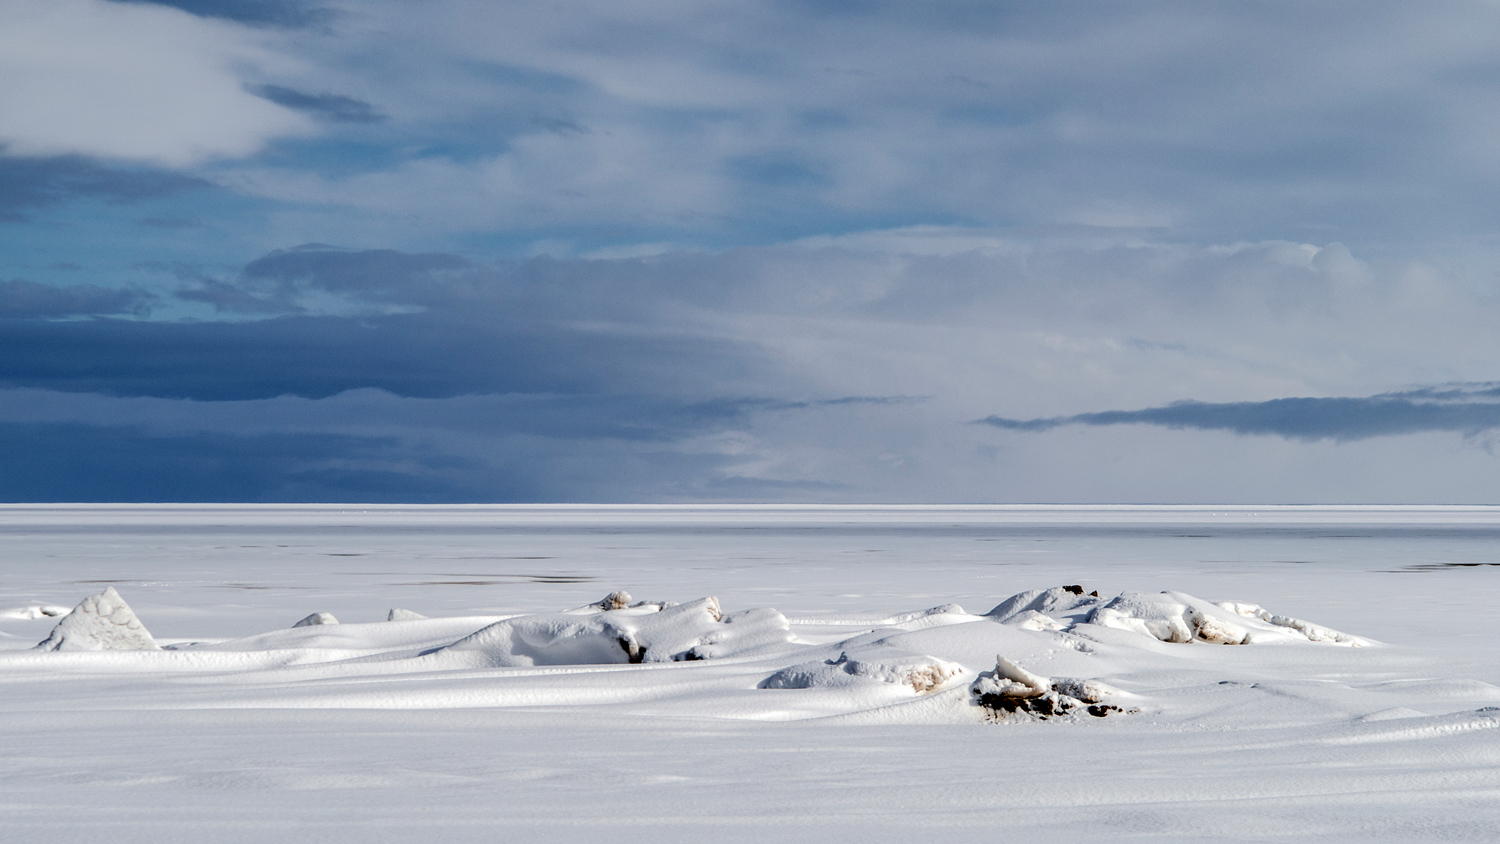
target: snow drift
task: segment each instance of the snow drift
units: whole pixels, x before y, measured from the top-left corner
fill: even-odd
[[[520,704],[623,705],[651,700],[680,700],[691,712],[750,718],[804,718],[878,711],[930,701],[912,717],[950,721],[1078,720],[1147,710],[1170,711],[1175,688],[1198,684],[1206,695],[1228,696],[1255,685],[1266,662],[1216,659],[1214,653],[1246,652],[1245,645],[1342,650],[1370,642],[1322,626],[1272,613],[1252,603],[1207,601],[1179,592],[1125,592],[1111,598],[1065,586],[1014,594],[980,616],[952,604],[877,618],[826,618],[794,624],[774,608],[754,608],[726,614],[714,596],[685,602],[635,601],[623,591],[567,611],[506,617],[429,618],[408,609],[391,609],[380,623],[340,623],[329,613],[314,613],[293,626],[241,639],[177,641],[163,651],[113,588],[83,601],[36,649],[43,651],[154,651],[151,663],[135,663],[138,670],[271,672],[256,682],[271,688],[279,670],[287,683],[334,683],[361,677],[359,686],[330,688],[317,705],[431,707]],[[416,681],[390,687],[379,679],[403,675]],[[620,671],[654,668],[663,669],[625,678]],[[296,692],[306,706],[306,684]]]

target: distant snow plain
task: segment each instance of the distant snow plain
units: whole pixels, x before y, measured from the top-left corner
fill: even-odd
[[[0,507],[0,826],[8,840],[210,841],[885,841],[921,839],[1448,841],[1500,839],[1500,509],[1413,507],[16,506]],[[528,616],[602,624],[588,605],[615,590],[708,613],[706,596],[754,637],[719,636],[690,655],[677,643],[632,665],[612,649],[595,664],[519,664]],[[980,707],[972,688],[996,668],[997,655],[1036,675],[1103,681],[1126,712],[1041,719]],[[65,609],[113,586],[166,650],[37,652]],[[1117,606],[1192,606],[1266,635],[1242,645],[1178,642],[1091,613],[1123,593],[1140,593]],[[983,615],[1014,594],[1066,585],[1101,593],[1092,610],[1054,601],[1033,614]],[[1216,602],[1244,602],[1348,636],[1312,642]],[[650,607],[612,613],[627,630],[667,616]],[[936,682],[910,683],[911,666],[938,666]],[[292,628],[299,619],[322,611],[342,623]]]

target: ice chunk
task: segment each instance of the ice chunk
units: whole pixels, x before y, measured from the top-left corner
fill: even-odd
[[[1009,698],[1027,698],[1038,697],[1049,691],[1051,683],[1048,678],[1029,672],[1002,656],[998,655],[995,671],[985,673],[975,682],[974,687],[977,694],[991,694]]]
[[[762,689],[797,689],[846,687],[862,681],[910,686],[918,695],[936,691],[964,670],[960,665],[930,656],[911,653],[887,646],[860,649],[853,658],[846,650],[837,659],[805,663],[782,669],[769,676],[757,686]]]
[[[316,612],[304,618],[292,625],[293,628],[298,628],[322,625],[339,624],[338,620],[331,613],[325,612]]]
[[[37,650],[52,651],[145,650],[161,649],[133,611],[113,587],[108,587],[102,593],[86,598],[54,628],[48,638],[36,646]]]
[[[1123,694],[1100,681],[1068,678],[1051,679],[1031,673],[1002,656],[997,655],[996,669],[980,675],[970,687],[974,702],[984,707],[996,718],[1012,715],[1045,720],[1054,717],[1075,715],[1079,709],[1094,717],[1102,717],[1119,712],[1135,712],[1105,701]]]
[[[400,621],[419,620],[428,618],[427,616],[413,611],[401,608],[391,608],[388,613],[387,621]]]

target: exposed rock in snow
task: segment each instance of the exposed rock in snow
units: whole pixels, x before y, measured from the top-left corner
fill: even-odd
[[[678,605],[668,601],[659,602],[641,601],[632,602],[632,597],[627,591],[617,590],[607,595],[599,601],[563,611],[567,614],[589,614],[627,609],[636,609],[646,611],[657,611]]]
[[[304,618],[292,625],[293,628],[298,628],[322,625],[338,624],[339,622],[335,616],[327,612],[316,612]]]
[[[391,608],[388,613],[387,621],[401,621],[418,620],[428,618],[427,616],[413,611],[401,608]]]
[[[757,685],[762,689],[797,689],[846,687],[862,682],[909,685],[918,695],[936,691],[964,671],[962,665],[933,657],[908,652],[887,646],[866,647],[855,651],[853,658],[847,650],[836,659],[799,664],[777,671]]]
[[[489,664],[499,667],[515,666],[660,662],[711,659],[784,645],[791,640],[790,626],[782,614],[772,609],[755,609],[725,616],[715,598],[709,597],[679,605],[641,604],[583,615],[571,613],[523,616],[494,623],[440,650],[452,652],[483,652]]]
[[[158,650],[159,646],[128,605],[112,586],[99,594],[86,598],[53,629],[47,639],[35,646],[37,650],[52,651],[145,650]]]
[[[1103,717],[1116,713],[1132,713],[1138,710],[1124,708],[1108,701],[1124,694],[1097,680],[1062,678],[1054,680],[1030,672],[998,654],[996,668],[979,676],[969,688],[974,702],[988,710],[993,719],[1013,715],[1044,720],[1056,717],[1074,715],[1081,711],[1095,717]]]
[[[617,590],[606,596],[598,602],[598,608],[602,611],[607,611],[623,609],[630,605],[632,598],[628,592],[621,590]]]

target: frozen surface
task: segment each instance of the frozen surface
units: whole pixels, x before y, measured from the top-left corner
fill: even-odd
[[[0,598],[0,827],[19,840],[424,840],[881,841],[954,834],[1133,840],[1500,840],[1499,511],[1431,508],[0,507],[0,516],[7,549]],[[132,628],[165,649],[34,650],[54,630]]]

